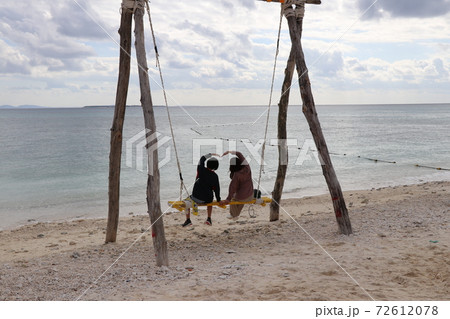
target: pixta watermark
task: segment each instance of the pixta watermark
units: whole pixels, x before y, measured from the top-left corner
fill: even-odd
[[[154,167],[154,161],[158,161],[158,168],[161,168],[171,161],[171,148],[170,144],[171,138],[159,132],[152,132],[148,129],[144,129],[126,141],[126,166],[142,172],[147,172],[148,174],[153,175],[153,169],[147,169]],[[161,156],[155,157],[164,152],[163,159]]]
[[[267,152],[279,151],[276,149],[281,146],[280,165],[288,165],[288,151],[289,151],[292,165],[301,166],[306,162],[318,165],[322,165],[323,162],[312,139],[306,139],[302,141],[295,139],[271,139],[267,141],[265,148],[265,155],[263,163],[262,151],[264,140],[261,139],[254,143],[247,139],[238,140],[244,147],[238,147],[249,163],[255,162],[258,165],[278,165],[278,156],[267,156]],[[157,160],[158,168],[162,168],[173,160],[173,156],[171,138],[159,132],[151,132],[148,130],[143,130],[126,141],[126,166],[151,175],[153,174],[154,161]],[[207,153],[223,154],[225,150],[236,150],[238,145],[238,141],[234,139],[220,140],[222,139],[192,139],[190,150],[183,149],[181,153],[184,157],[179,160],[184,161],[189,160],[192,165],[196,165],[200,157]],[[295,161],[291,160],[294,153]],[[190,158],[186,154],[193,154]],[[187,144],[183,144],[184,149]],[[272,163],[268,161],[277,161]],[[157,151],[158,157],[155,156]]]

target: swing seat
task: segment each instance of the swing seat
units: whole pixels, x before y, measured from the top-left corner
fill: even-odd
[[[239,201],[233,201],[228,204],[228,205],[249,204],[257,204],[262,206],[266,206],[267,203],[271,203],[273,199],[266,197],[261,197],[261,198],[250,200],[252,201],[245,201],[247,202]],[[168,201],[168,203],[171,207],[176,209],[181,212],[189,208],[191,208],[191,202],[188,200],[184,201]],[[205,204],[197,204],[197,206],[217,206],[221,208],[225,209],[227,205],[220,205],[220,203],[216,201],[213,202]]]

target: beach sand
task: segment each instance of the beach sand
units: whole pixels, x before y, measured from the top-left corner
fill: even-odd
[[[449,218],[450,214],[450,182],[433,182],[417,185],[401,186],[361,191],[346,191],[345,196],[354,233],[349,236],[339,234],[329,195],[283,200],[279,221],[268,222],[269,207],[256,208],[257,218],[250,218],[245,207],[238,221],[227,220],[227,211],[217,208],[213,210],[213,226],[205,226],[206,211],[192,218],[194,226],[186,229],[179,226],[184,220],[184,214],[172,211],[164,217],[165,229],[169,252],[170,267],[156,268],[151,234],[147,231],[150,225],[148,216],[122,210],[117,243],[104,244],[106,219],[84,220],[56,223],[38,223],[0,232],[0,300],[336,300],[449,300],[450,246]]]

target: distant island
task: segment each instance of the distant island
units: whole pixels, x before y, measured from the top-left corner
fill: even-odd
[[[17,106],[7,105],[0,105],[0,109],[38,109],[45,108],[47,107],[36,105],[21,105]]]

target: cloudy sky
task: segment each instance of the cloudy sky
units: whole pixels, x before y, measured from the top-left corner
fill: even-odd
[[[450,103],[450,0],[323,0],[321,5],[308,5],[304,22],[303,44],[316,104],[423,103]],[[4,1],[0,4],[0,104],[20,105],[24,104],[69,107],[99,104],[114,104],[118,69],[119,41],[118,32],[121,0],[61,0],[52,2],[40,0]],[[268,103],[280,11],[280,4],[250,0],[195,0],[171,2],[160,0],[152,0],[150,5],[170,105],[256,105]],[[273,101],[277,104],[290,44],[286,21],[283,21],[280,49]],[[147,27],[147,45],[152,91],[155,104],[163,104],[149,31]],[[139,90],[134,57],[128,104],[139,104]],[[301,104],[297,85],[291,100],[291,104]]]

